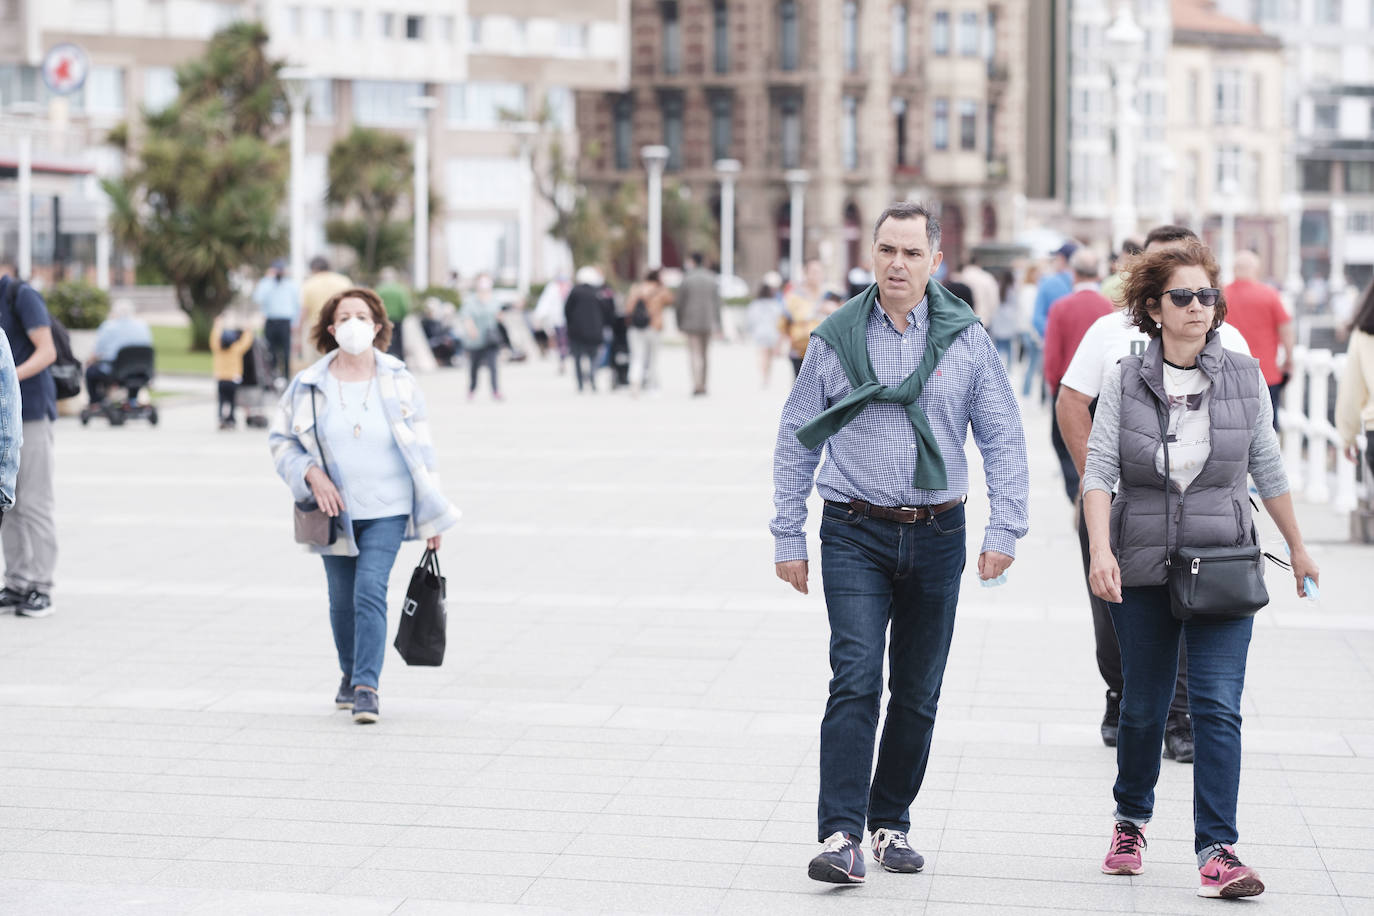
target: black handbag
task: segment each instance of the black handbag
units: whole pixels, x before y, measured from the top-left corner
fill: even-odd
[[[1171,487],[1166,413],[1160,415],[1161,434],[1164,453],[1165,543],[1167,580],[1173,618],[1182,621],[1197,619],[1203,622],[1239,619],[1252,616],[1270,602],[1264,579],[1264,553],[1258,545],[1214,547],[1180,547],[1170,550],[1168,531],[1168,493]],[[1181,543],[1184,519],[1181,512],[1179,518],[1179,539]],[[1279,565],[1288,565],[1269,554]]]
[[[324,547],[331,546],[337,541],[338,527],[334,518],[326,514],[312,498],[295,502],[293,509],[294,533],[295,541],[301,544]],[[311,390],[312,421],[317,439],[319,435],[315,399],[315,390]],[[325,475],[330,477],[322,443],[319,449]]]
[[[446,581],[441,574],[436,550],[427,549],[412,575],[404,602],[396,636],[393,644],[408,666],[438,666],[442,664],[446,647]]]

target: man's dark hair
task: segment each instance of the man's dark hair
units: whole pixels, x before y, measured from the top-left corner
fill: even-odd
[[[1141,254],[1144,250],[1142,245],[1133,239],[1125,239],[1122,244],[1121,250],[1118,256],[1133,256]]]
[[[958,281],[951,281],[947,280],[943,284],[948,291],[971,307],[973,303],[973,294],[971,288],[965,283]]]
[[[689,259],[692,265],[699,268],[705,263],[705,255],[699,251],[690,253]]]
[[[1155,227],[1147,234],[1143,248],[1148,249],[1154,242],[1168,243],[1190,239],[1197,240],[1198,236],[1191,229],[1182,226],[1169,224]]]
[[[941,239],[941,228],[939,220],[925,206],[914,202],[906,201],[892,204],[881,213],[874,226],[873,239],[875,243],[879,230],[885,221],[889,219],[903,220],[919,218],[925,218],[928,243],[931,253],[939,251]]]
[[[311,259],[309,266],[312,272],[320,272],[329,270],[330,265],[328,261],[325,257],[317,255]]]
[[[659,283],[661,280],[661,274],[659,268],[655,268],[650,270],[646,273],[644,278],[646,282]]]

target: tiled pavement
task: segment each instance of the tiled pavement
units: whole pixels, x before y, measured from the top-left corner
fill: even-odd
[[[835,889],[808,881],[804,864],[815,851],[816,733],[827,681],[824,607],[818,595],[794,596],[771,576],[770,448],[784,380],[760,394],[744,349],[718,349],[713,396],[688,400],[683,353],[667,350],[662,397],[577,396],[549,364],[503,367],[509,401],[466,403],[457,371],[426,378],[447,487],[466,513],[442,551],[450,586],[450,653],[442,669],[410,669],[388,657],[381,725],[359,728],[329,703],[336,683],[320,565],[291,546],[286,499],[259,432],[215,433],[208,401],[167,407],[161,428],[59,428],[61,563],[56,616],[40,621],[0,618],[0,914],[611,912],[677,913],[971,912],[1022,909],[1187,913],[1226,905],[1195,900],[1190,833],[1191,768],[1165,762],[1145,876],[1109,879],[1096,871],[1110,825],[1113,756],[1095,737],[1102,704],[1075,541],[1038,405],[1026,408],[1033,460],[1032,530],[1003,589],[983,590],[968,573],[928,779],[914,812],[914,842],[929,858],[922,876],[873,875],[863,888]],[[1245,701],[1247,750],[1242,785],[1242,854],[1262,871],[1272,891],[1252,904],[1267,913],[1374,912],[1374,611],[1364,586],[1371,550],[1346,545],[1340,518],[1307,506],[1301,514],[1325,574],[1321,605],[1299,603],[1285,588],[1257,624]],[[393,605],[420,551],[409,545],[393,578]],[[970,518],[986,504],[975,486]]]

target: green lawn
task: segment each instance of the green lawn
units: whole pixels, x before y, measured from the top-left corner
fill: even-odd
[[[152,329],[156,362],[156,371],[161,374],[210,375],[212,371],[212,360],[210,352],[190,352],[191,331],[189,327],[154,326]]]

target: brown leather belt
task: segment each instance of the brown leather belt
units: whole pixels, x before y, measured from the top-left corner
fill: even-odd
[[[965,500],[961,497],[940,504],[909,507],[887,507],[879,506],[857,499],[846,502],[826,500],[826,504],[862,513],[865,517],[869,517],[907,524],[923,521],[962,504]]]

